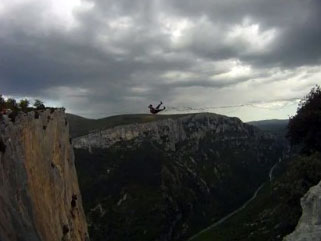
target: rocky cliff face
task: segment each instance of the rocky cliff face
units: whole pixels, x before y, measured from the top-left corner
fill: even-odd
[[[282,240],[287,241],[321,241],[321,182],[315,186],[311,187],[310,189],[301,200],[302,211],[302,215],[296,228],[294,232],[287,236]]]
[[[195,145],[194,148],[199,148],[199,143],[210,131],[214,138],[219,138],[223,140],[239,141],[248,139],[249,137],[259,133],[257,129],[243,123],[237,118],[229,118],[220,115],[205,113],[201,113],[202,114],[189,115],[176,119],[167,119],[148,123],[124,125],[109,129],[92,133],[88,135],[76,138],[73,141],[73,146],[77,149],[86,149],[90,150],[93,148],[108,148],[113,145],[122,141],[128,141],[135,140],[136,143],[141,143],[146,137],[159,144],[163,145],[165,151],[176,151],[177,147],[177,144],[186,141],[193,141]],[[266,136],[268,138],[272,138],[272,135]]]
[[[88,240],[87,226],[82,204],[74,162],[74,154],[69,138],[69,127],[63,110],[57,109],[35,112],[19,113],[14,122],[4,118],[0,122],[0,241],[53,241],[62,240],[83,241]]]
[[[75,149],[77,170],[80,176],[80,184],[84,197],[84,202],[89,222],[92,240],[120,240],[160,240],[164,241],[173,240],[184,240],[205,226],[225,215],[250,197],[254,191],[268,176],[268,170],[278,160],[282,148],[273,136],[260,131],[254,127],[243,123],[239,119],[213,114],[203,113],[176,117],[145,123],[125,125],[91,133],[91,134],[73,139],[73,144]]]

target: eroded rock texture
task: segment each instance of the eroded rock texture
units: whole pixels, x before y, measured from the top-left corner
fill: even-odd
[[[242,142],[244,140],[248,140],[250,136],[255,136],[259,132],[257,129],[243,123],[237,118],[228,118],[221,115],[205,113],[201,113],[199,114],[189,115],[176,119],[168,119],[146,123],[132,124],[120,126],[100,131],[93,132],[90,134],[73,139],[73,146],[77,149],[108,148],[117,143],[134,140],[136,143],[140,143],[146,138],[164,146],[165,151],[177,151],[177,144],[186,141],[193,141],[194,147],[192,148],[199,148],[199,142],[210,132],[216,138],[226,141]],[[271,135],[266,134],[266,138],[271,138]]]
[[[296,228],[294,232],[284,238],[284,241],[321,241],[321,181],[319,184],[311,188],[301,200],[302,211],[302,215]]]
[[[36,112],[19,113],[14,122],[5,117],[0,120],[0,226],[0,241],[7,241],[45,241],[88,240],[87,226],[83,209],[74,162],[74,154],[69,138],[69,127],[63,110],[56,109]]]

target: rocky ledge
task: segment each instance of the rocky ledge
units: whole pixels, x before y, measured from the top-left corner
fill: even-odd
[[[287,241],[321,241],[321,180],[317,185],[310,188],[310,189],[301,200],[302,211],[302,215],[294,232],[287,236],[282,240]]]

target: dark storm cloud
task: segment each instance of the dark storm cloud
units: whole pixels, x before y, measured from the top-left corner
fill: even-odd
[[[180,0],[178,1],[168,1],[168,3],[173,5],[172,11],[183,16],[192,17],[196,19],[200,16],[207,16],[214,23],[218,23],[227,26],[240,23],[246,17],[253,19],[253,22],[259,23],[262,30],[273,28],[280,30],[280,35],[277,40],[273,45],[271,51],[267,54],[244,54],[230,47],[225,49],[222,45],[216,52],[207,51],[197,42],[194,51],[213,58],[236,57],[255,64],[266,65],[298,66],[303,65],[320,63],[321,49],[320,41],[321,39],[321,29],[320,25],[321,11],[321,2],[316,0],[299,0],[287,1],[273,0],[269,1],[261,0],[251,0],[239,1],[235,0],[219,1],[203,0],[199,1],[187,0]]]
[[[190,0],[158,0],[152,1],[134,0],[105,1],[101,0],[83,1],[73,0],[75,8],[67,12],[64,0],[48,1],[25,0],[16,2],[5,0],[0,7],[0,75],[1,91],[8,95],[19,96],[36,96],[58,101],[78,112],[83,109],[101,109],[111,112],[121,109],[125,111],[140,111],[141,106],[152,101],[164,99],[173,104],[183,102],[178,96],[186,96],[195,88],[205,88],[204,93],[210,89],[217,90],[226,88],[233,92],[233,86],[241,86],[251,92],[251,86],[266,88],[266,83],[276,83],[293,79],[310,69],[321,64],[321,28],[319,24],[321,16],[321,3],[317,0],[295,0],[291,1],[271,0],[228,0],[224,1],[202,0],[198,1]],[[318,72],[308,72],[307,78],[312,83]],[[230,101],[244,101],[235,95]],[[205,103],[211,95],[202,96]],[[293,83],[293,89],[300,88],[297,83]],[[61,11],[50,11],[58,6]],[[251,101],[256,101],[259,97],[255,95]]]

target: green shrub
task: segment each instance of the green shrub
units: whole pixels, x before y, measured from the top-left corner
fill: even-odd
[[[30,103],[28,99],[22,99],[21,101],[20,99],[19,105],[20,109],[25,112],[29,111],[28,110],[28,108]]]

